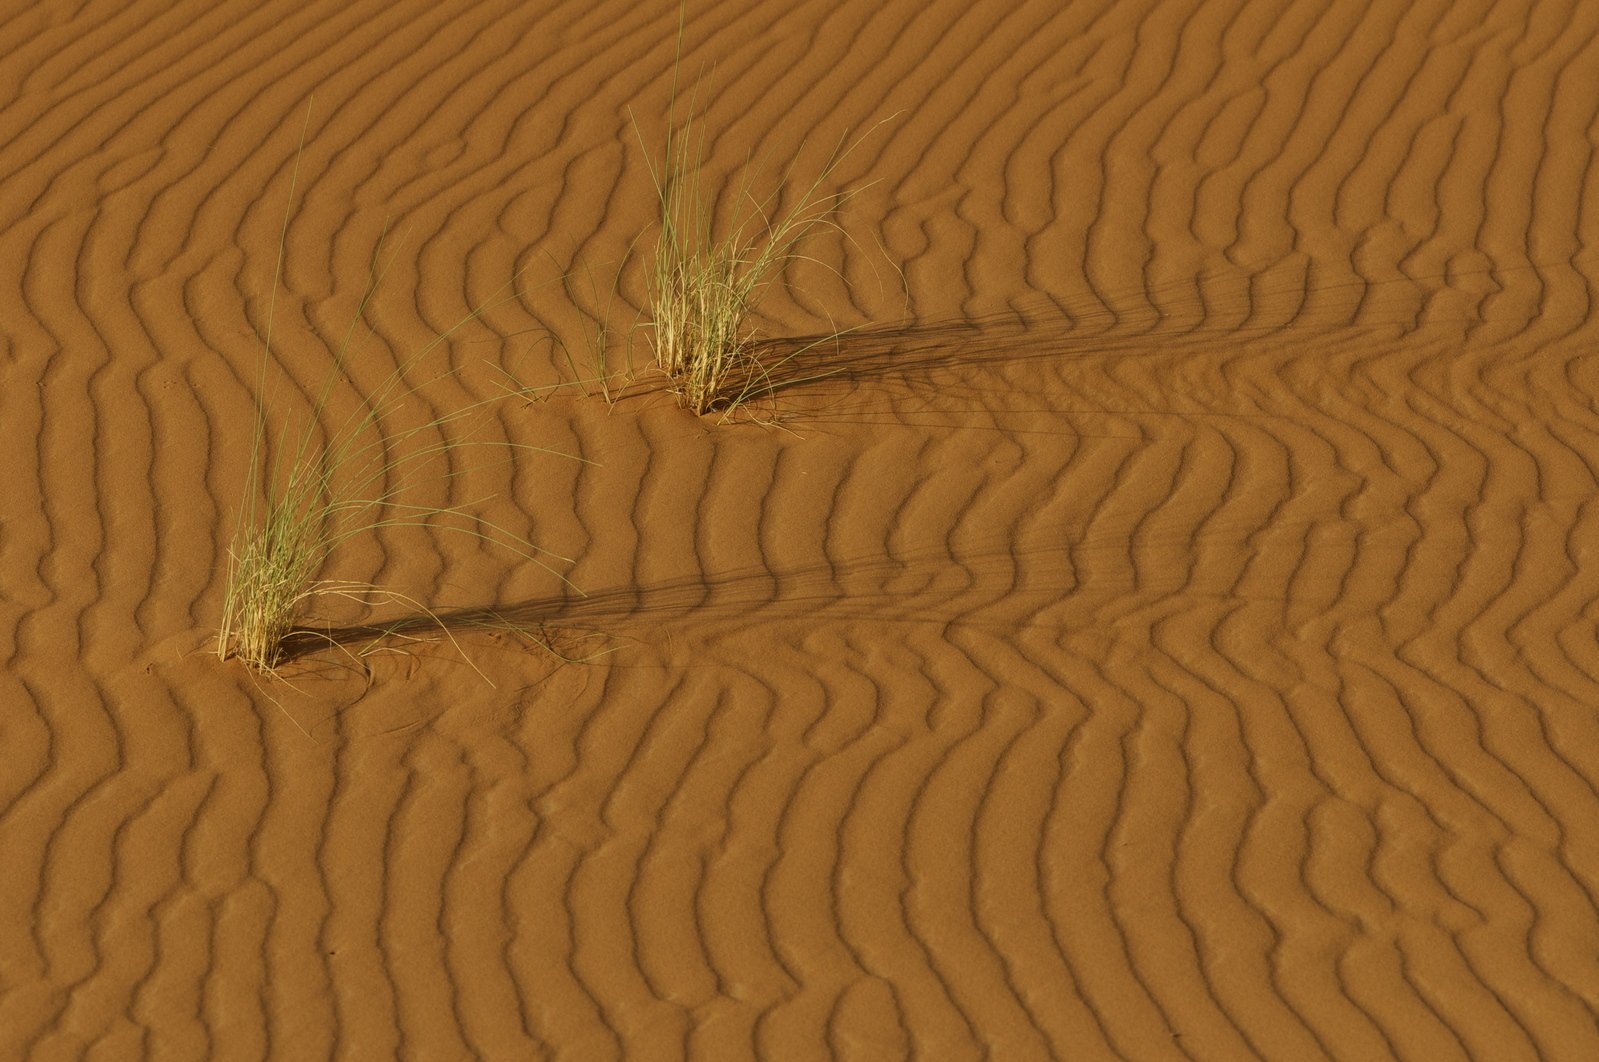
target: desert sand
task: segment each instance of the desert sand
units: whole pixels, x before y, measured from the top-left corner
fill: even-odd
[[[676,3],[89,3],[9,6],[0,42],[0,1058],[1599,1059],[1599,6],[1585,0],[703,1]],[[404,526],[353,538],[322,574],[380,585],[404,599],[318,602],[304,622],[339,628],[266,676],[212,651],[258,402],[275,429],[307,414],[380,253],[392,262],[372,291],[332,408],[354,409],[399,365],[422,419],[482,402],[467,445],[417,489],[547,549],[542,565],[478,539]],[[704,181],[728,212],[740,188],[792,190],[841,139],[870,132],[823,189],[856,193],[761,302],[753,324],[777,354],[836,333],[787,363],[784,388],[746,418],[686,413],[651,369],[643,265],[659,214],[649,167],[667,131],[674,78],[705,134]],[[429,625],[425,613],[491,609],[535,637]],[[605,321],[613,395],[598,393],[587,339]],[[357,628],[398,618],[412,635],[370,647]],[[482,313],[421,358],[430,340],[478,307]]]

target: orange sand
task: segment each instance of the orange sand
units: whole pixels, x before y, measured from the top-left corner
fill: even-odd
[[[681,69],[704,107],[709,185],[729,190],[751,156],[758,188],[820,164],[839,137],[897,115],[845,162],[831,191],[869,184],[761,308],[772,341],[855,327],[794,367],[839,372],[780,393],[780,427],[696,420],[672,405],[635,334],[636,378],[614,408],[580,388],[494,404],[461,475],[426,498],[464,503],[554,553],[581,597],[537,565],[460,537],[397,529],[352,542],[324,574],[387,585],[437,610],[490,607],[537,625],[573,664],[504,636],[472,635],[369,656],[308,652],[270,680],[209,653],[249,450],[257,355],[301,123],[310,110],[268,372],[275,421],[305,414],[387,223],[400,254],[376,293],[340,409],[348,408],[408,354],[521,272],[522,297],[493,308],[410,374],[430,412],[562,379],[620,267],[617,331],[638,312],[654,204],[644,148],[664,136],[678,22],[675,4],[90,3],[13,5],[0,36],[0,1058],[499,1058],[1599,1059],[1599,257],[1599,5],[1583,2],[1136,0],[690,4]],[[590,465],[494,445],[503,440],[564,449]]]

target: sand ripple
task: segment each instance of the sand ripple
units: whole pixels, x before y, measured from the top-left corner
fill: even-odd
[[[487,634],[391,655],[352,668],[324,648],[263,683],[205,653],[248,448],[256,363],[300,123],[314,94],[266,377],[286,418],[312,401],[384,231],[395,254],[336,408],[353,409],[411,352],[520,273],[523,287],[410,373],[424,416],[571,372],[550,335],[574,349],[651,206],[635,130],[661,133],[677,13],[616,4],[226,8],[101,4],[0,17],[0,478],[0,1054],[6,1057],[1599,1058],[1599,393],[1593,320],[1599,8],[1579,3],[780,4],[754,0],[689,13],[682,70],[703,75],[709,171],[719,182],[749,158],[760,178],[899,111],[839,172],[867,188],[766,307],[774,356],[846,326],[785,369],[781,429],[697,423],[642,377],[615,408],[575,392],[494,406],[478,437],[560,448],[591,464],[492,447],[435,490],[571,560],[572,591],[539,566],[448,535],[385,530],[338,554],[339,576],[382,581],[458,620],[494,612],[542,628],[574,665]],[[613,308],[625,326],[643,291],[630,265]],[[368,615],[330,615],[353,646]]]

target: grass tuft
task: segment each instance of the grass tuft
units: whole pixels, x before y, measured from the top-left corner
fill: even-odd
[[[268,497],[257,521],[241,518],[230,553],[222,620],[218,634],[218,651],[221,658],[236,657],[255,667],[271,670],[278,662],[281,648],[304,603],[316,590],[315,578],[330,549],[321,511],[326,505]]]
[[[266,369],[272,350],[272,326],[299,163],[297,154],[282,230],[266,328],[259,345],[254,432],[244,498],[230,550],[222,614],[215,648],[222,659],[237,658],[257,669],[271,671],[284,660],[286,642],[316,598],[410,600],[394,592],[350,581],[318,579],[337,546],[355,536],[384,527],[421,526],[464,534],[496,544],[560,576],[548,559],[559,559],[512,532],[474,516],[463,506],[418,505],[404,500],[429,467],[442,462],[447,470],[433,479],[448,479],[465,472],[454,459],[458,450],[472,443],[455,424],[494,398],[402,427],[394,427],[416,392],[403,384],[406,370],[493,304],[475,309],[403,362],[330,431],[322,430],[371,297],[389,263],[380,266],[381,241],[360,304],[334,354],[328,377],[301,432],[278,431],[274,445],[269,445]],[[510,444],[520,449],[551,452],[521,444]]]
[[[847,156],[877,127],[852,142],[842,138],[816,176],[793,192],[789,209],[776,210],[783,187],[794,187],[792,164],[778,189],[763,198],[754,195],[746,178],[735,200],[741,205],[727,230],[717,235],[713,211],[701,179],[705,133],[690,119],[676,125],[677,88],[675,71],[665,148],[661,160],[648,163],[659,201],[659,231],[647,275],[647,320],[657,367],[669,378],[682,406],[700,415],[719,410],[727,415],[775,390],[775,365],[763,362],[748,319],[766,289],[799,254],[800,244],[819,227],[837,227],[832,215],[863,188],[830,193],[822,191]],[[635,120],[635,134],[644,142]]]

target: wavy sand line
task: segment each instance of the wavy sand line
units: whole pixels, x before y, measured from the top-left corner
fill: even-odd
[[[0,778],[0,1053],[785,1056],[1587,1057],[1599,1047],[1595,849],[1593,492],[1599,445],[1590,362],[1594,15],[1584,6],[1239,4],[718,7],[688,14],[683,71],[704,73],[708,172],[721,180],[752,156],[761,175],[901,109],[839,175],[876,184],[764,309],[774,356],[833,327],[864,325],[800,359],[778,401],[796,435],[689,421],[644,377],[613,410],[575,397],[496,407],[483,435],[569,449],[597,465],[517,458],[434,488],[570,558],[581,599],[533,566],[430,532],[375,534],[335,563],[439,606],[601,631],[613,655],[565,669],[480,635],[464,639],[491,686],[443,650],[339,669],[337,651],[302,656],[289,686],[260,685],[202,658],[234,505],[296,116],[316,93],[269,372],[289,417],[315,394],[386,220],[405,234],[340,405],[353,408],[406,356],[525,267],[528,288],[414,374],[421,417],[569,370],[541,329],[573,347],[651,205],[629,109],[646,141],[661,130],[673,67],[673,12],[480,5],[456,11],[79,12],[65,24],[6,23],[19,90],[0,112],[0,305],[5,507],[0,513],[0,692],[10,704]],[[643,301],[633,265],[618,281],[617,325]],[[371,615],[327,614],[359,640]]]

